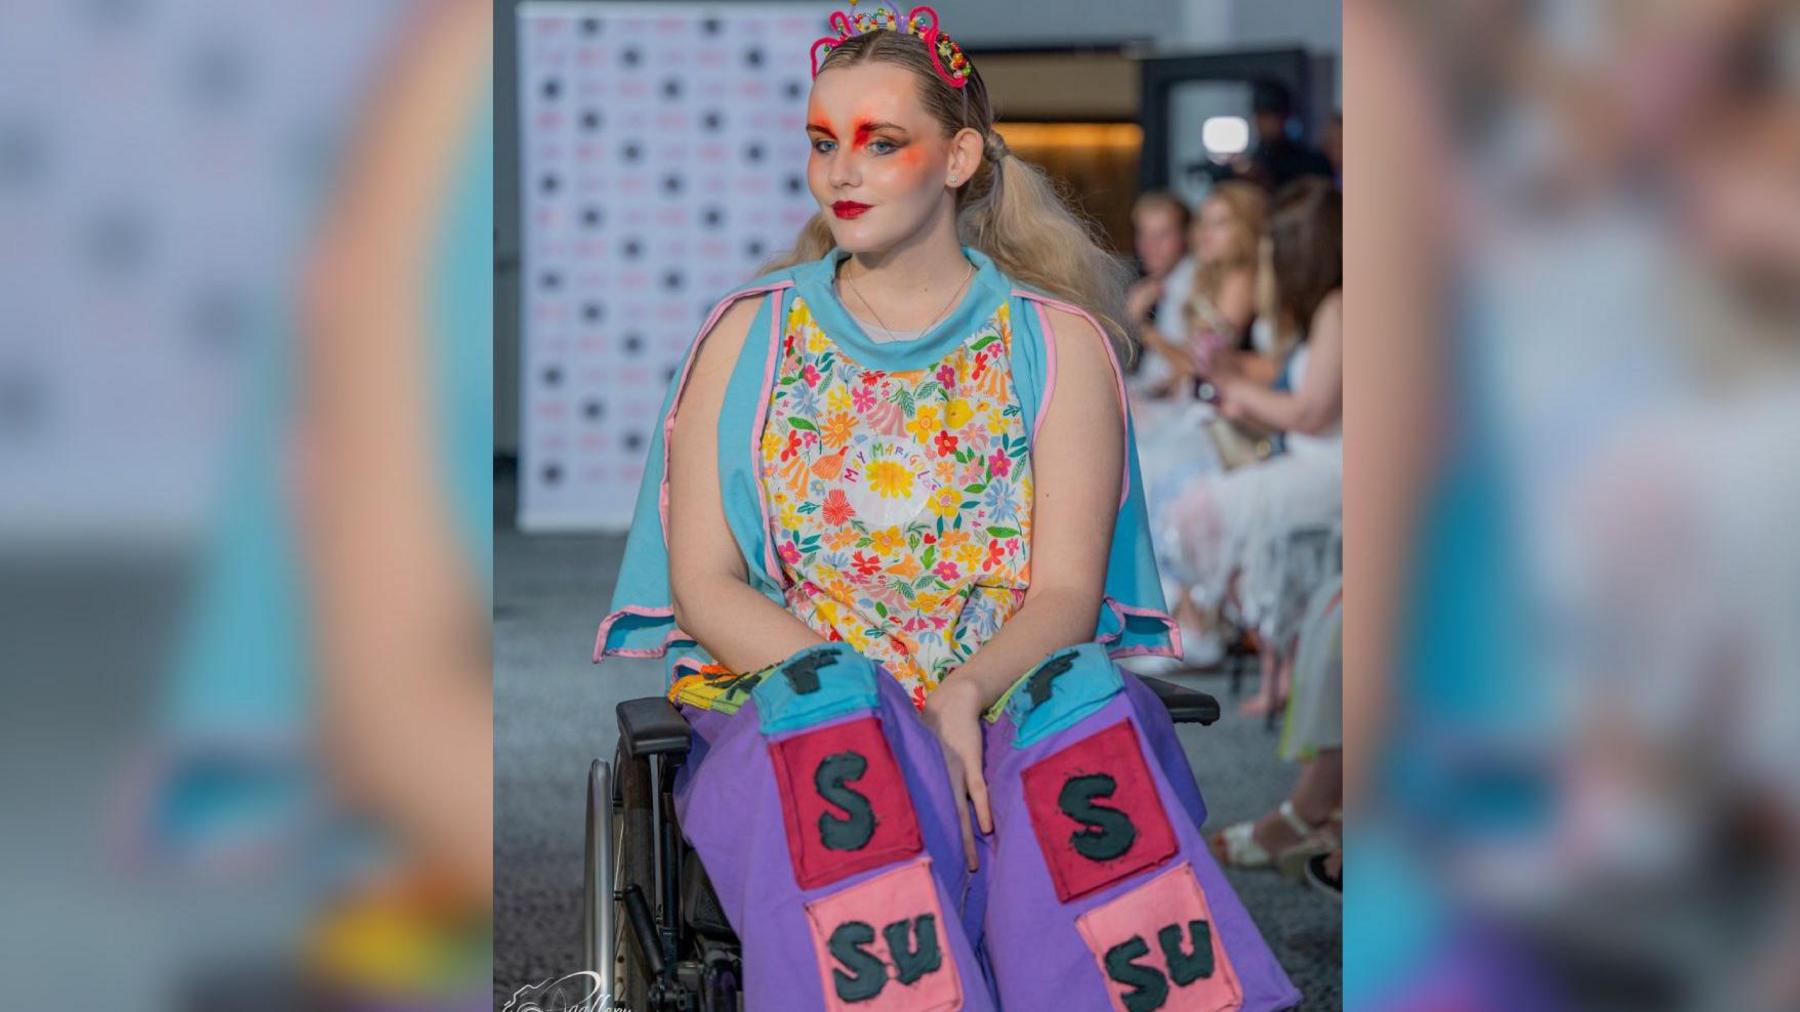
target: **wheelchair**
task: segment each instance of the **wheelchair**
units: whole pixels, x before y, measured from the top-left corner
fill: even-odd
[[[690,747],[690,727],[675,705],[661,696],[627,700],[617,705],[618,744],[611,762],[595,758],[590,767],[587,803],[583,924],[585,968],[607,983],[614,1005],[635,1012],[738,1012],[741,1006],[741,948],[699,860],[681,833],[674,814],[673,783]],[[1157,695],[1175,723],[1213,724],[1219,717],[1219,704],[1213,696],[1152,677],[1136,676]]]

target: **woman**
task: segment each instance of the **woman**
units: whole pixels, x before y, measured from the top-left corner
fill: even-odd
[[[995,129],[985,84],[926,7],[900,20],[887,13],[832,16],[837,33],[816,42],[807,181],[820,207],[791,254],[716,307],[669,394],[598,655],[672,656],[675,698],[694,729],[694,750],[676,785],[678,815],[743,943],[748,1008],[1126,1007],[1155,996],[1278,1009],[1298,999],[1194,831],[1205,812],[1160,704],[1107,656],[1176,650],[1158,592],[1115,351],[1122,275],[1036,169],[1011,156]]]
[[[1286,452],[1278,458],[1253,467],[1192,482],[1171,508],[1170,536],[1161,546],[1172,570],[1195,585],[1195,596],[1215,606],[1234,588],[1244,618],[1269,646],[1264,658],[1273,662],[1288,654],[1301,608],[1285,607],[1280,594],[1289,543],[1303,530],[1334,528],[1340,521],[1342,493],[1342,320],[1341,196],[1328,180],[1308,178],[1290,185],[1277,197],[1271,218],[1270,243],[1278,332],[1296,332],[1299,340],[1284,368],[1285,389],[1272,389],[1231,357],[1213,362],[1207,377],[1218,392],[1218,410],[1224,418],[1286,433]],[[1265,676],[1264,691],[1251,710],[1264,710],[1275,703],[1277,678]]]
[[[1168,190],[1152,190],[1139,195],[1131,210],[1134,250],[1145,275],[1128,287],[1125,299],[1126,320],[1134,337],[1152,353],[1145,356],[1129,380],[1128,389],[1136,404],[1167,397],[1174,388],[1176,376],[1187,359],[1181,309],[1191,294],[1195,263],[1189,252],[1193,213],[1180,196]]]
[[[1182,324],[1190,354],[1184,376],[1191,381],[1198,371],[1195,364],[1208,362],[1223,353],[1244,351],[1253,354],[1251,331],[1257,312],[1258,251],[1266,216],[1266,199],[1261,189],[1243,181],[1226,181],[1215,185],[1203,202],[1193,232],[1197,260],[1191,295],[1181,309]]]
[[[1244,375],[1270,382],[1276,371],[1271,359],[1254,350],[1250,333],[1257,316],[1259,243],[1264,227],[1266,200],[1261,190],[1248,182],[1228,181],[1215,185],[1202,202],[1192,233],[1196,259],[1181,290],[1187,293],[1173,314],[1179,321],[1170,329],[1181,337],[1169,347],[1170,371],[1162,388],[1150,391],[1155,397],[1177,392],[1183,395],[1173,400],[1134,403],[1144,436],[1139,448],[1148,482],[1145,499],[1154,530],[1160,531],[1169,521],[1172,503],[1181,490],[1201,475],[1222,470],[1225,465],[1212,438],[1212,427],[1219,424],[1213,407],[1190,397],[1196,376],[1211,362],[1238,362]],[[1210,617],[1190,596],[1191,588],[1165,569],[1165,591],[1181,627],[1185,663],[1192,665],[1214,664],[1223,651]],[[1138,668],[1147,672],[1164,661]]]

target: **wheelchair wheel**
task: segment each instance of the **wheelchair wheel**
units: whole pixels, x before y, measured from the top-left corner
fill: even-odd
[[[651,806],[654,802],[648,764],[650,760],[629,757],[621,744],[615,755],[615,796],[612,809],[612,828],[614,844],[614,889],[621,892],[635,885],[653,905],[657,894],[654,877],[654,839]],[[612,994],[619,1005],[634,1010],[650,1010],[651,964],[622,910],[615,918],[615,953]]]

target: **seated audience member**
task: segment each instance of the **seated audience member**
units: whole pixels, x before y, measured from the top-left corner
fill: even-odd
[[[1183,337],[1180,307],[1188,298],[1195,263],[1188,254],[1188,239],[1192,223],[1192,211],[1180,197],[1163,189],[1140,195],[1132,210],[1135,251],[1145,275],[1129,288],[1126,299],[1126,321],[1142,350],[1138,367],[1128,382],[1133,394],[1154,390],[1154,397],[1166,396],[1166,381],[1174,369]]]
[[[1194,398],[1195,384],[1203,365],[1221,356],[1244,356],[1243,371],[1271,382],[1276,366],[1252,350],[1258,303],[1258,251],[1266,213],[1266,199],[1259,188],[1239,180],[1217,184],[1202,202],[1191,235],[1194,254],[1187,299],[1179,306],[1180,341],[1172,341],[1167,357],[1170,372],[1161,385],[1146,388],[1135,407],[1146,499],[1153,525],[1168,523],[1170,504],[1185,485],[1201,475],[1222,469],[1229,462],[1217,440],[1222,423],[1213,407]],[[1205,616],[1188,597],[1189,587],[1165,571],[1165,598],[1183,628],[1184,664],[1205,667],[1216,662],[1222,649]],[[1144,660],[1145,673],[1167,666]]]
[[[1277,296],[1277,330],[1294,332],[1299,337],[1282,370],[1286,389],[1273,389],[1237,368],[1233,358],[1213,362],[1206,378],[1216,392],[1217,410],[1226,418],[1285,433],[1286,452],[1272,459],[1225,473],[1208,473],[1188,482],[1169,507],[1168,520],[1156,530],[1164,573],[1194,587],[1192,597],[1202,605],[1215,608],[1232,598],[1243,625],[1254,630],[1263,647],[1264,675],[1262,690],[1246,709],[1259,713],[1279,704],[1285,659],[1291,659],[1297,616],[1278,606],[1287,553],[1297,531],[1332,527],[1340,522],[1342,490],[1341,196],[1329,180],[1309,177],[1277,196],[1270,226],[1271,265]]]

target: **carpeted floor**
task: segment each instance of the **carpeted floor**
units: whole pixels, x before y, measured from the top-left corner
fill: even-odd
[[[661,687],[660,662],[611,660],[599,667],[589,662],[595,630],[608,602],[623,543],[622,537],[522,535],[504,521],[497,525],[495,547],[495,919],[494,964],[496,1005],[523,984],[563,975],[579,967],[585,777],[591,759],[611,756],[615,737],[613,706],[622,699],[657,693]],[[1260,814],[1279,800],[1290,786],[1296,770],[1274,758],[1275,737],[1259,721],[1238,717],[1223,678],[1196,685],[1220,697],[1227,715],[1212,727],[1183,726],[1180,733],[1209,808],[1208,829]],[[1340,1009],[1340,907],[1270,872],[1234,873],[1231,880],[1304,997],[1304,1010]],[[496,496],[503,517],[511,517],[507,496]]]

